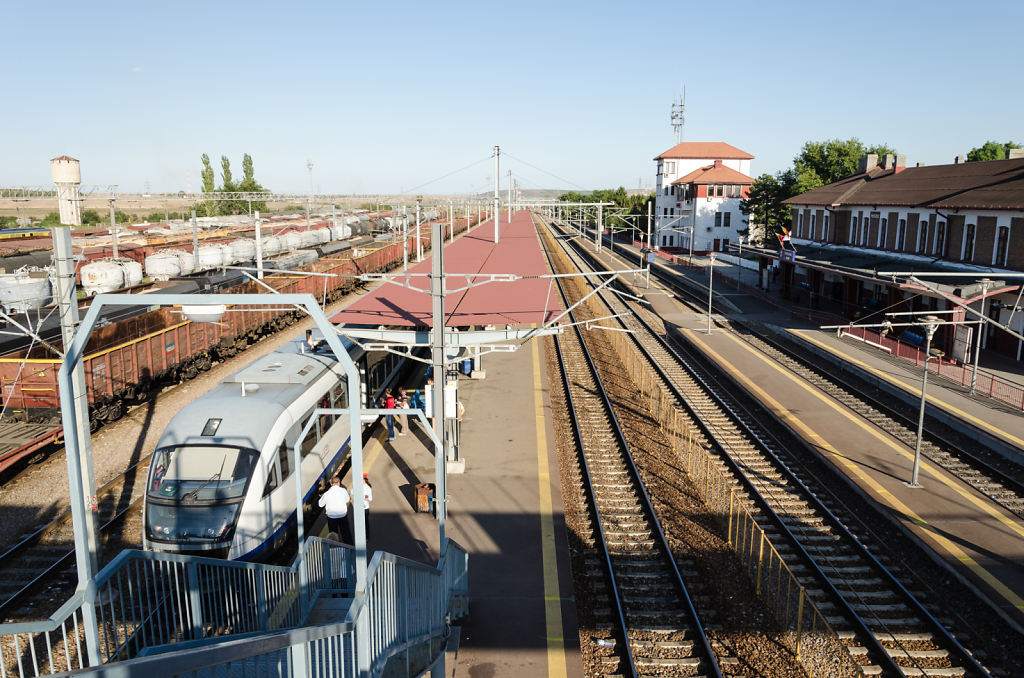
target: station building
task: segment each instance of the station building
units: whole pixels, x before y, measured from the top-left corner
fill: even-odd
[[[658,247],[688,251],[692,248],[694,252],[729,251],[729,242],[736,242],[738,234],[747,227],[739,205],[754,181],[750,176],[750,162],[755,156],[723,142],[683,142],[656,157],[657,171],[653,240]]]
[[[857,173],[784,201],[792,208],[792,251],[761,250],[761,285],[781,285],[782,296],[807,303],[809,308],[830,311],[849,320],[881,322],[885,311],[928,311],[956,309],[952,296],[1018,333],[1024,332],[1020,280],[999,275],[1024,272],[1024,155],[1012,154],[1005,160],[965,163],[961,157],[949,165],[906,167],[904,155],[864,156]],[[1024,342],[988,324],[982,335],[982,348],[1024,362]],[[898,271],[916,271],[931,290],[903,284],[879,273]],[[958,354],[952,331],[937,344],[950,355]],[[929,274],[959,272],[971,274],[960,278]]]

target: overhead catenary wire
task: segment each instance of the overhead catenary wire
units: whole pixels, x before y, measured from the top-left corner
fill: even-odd
[[[517,157],[507,153],[507,151],[503,151],[503,155],[510,159],[523,164],[529,167],[568,184],[581,190],[588,190],[583,187],[571,181],[545,170]]]
[[[407,194],[413,193],[418,190],[444,179],[469,169],[484,162],[489,161],[493,156],[488,156],[473,162],[461,168],[452,171],[411,188],[403,190],[402,193]]]

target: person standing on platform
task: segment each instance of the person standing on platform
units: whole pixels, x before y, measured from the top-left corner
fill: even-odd
[[[434,423],[433,418],[433,378],[428,378],[424,390],[424,413],[428,420],[431,428],[433,428]]]
[[[385,418],[389,439],[389,441],[395,441],[394,414],[386,414]],[[390,389],[385,389],[385,408],[391,410],[395,409],[395,398]]]
[[[404,388],[399,386],[396,402],[396,407],[402,409],[409,408],[409,398]],[[401,427],[399,435],[404,436],[408,430],[409,426],[408,419],[408,415],[403,413],[399,415]]]
[[[371,539],[370,516],[370,505],[373,499],[372,490],[372,486],[368,479],[368,473],[363,473],[363,494],[365,505],[364,519],[366,539],[367,543]]]
[[[328,530],[338,535],[342,543],[352,544],[353,542],[347,517],[350,494],[341,484],[339,476],[333,476],[331,480],[331,487],[320,497],[318,505],[325,509],[328,523]]]

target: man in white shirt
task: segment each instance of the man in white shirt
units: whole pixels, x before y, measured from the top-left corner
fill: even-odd
[[[349,544],[353,543],[347,517],[348,511],[348,505],[351,499],[349,493],[342,485],[339,477],[335,476],[331,478],[331,487],[320,497],[318,505],[324,509],[327,517],[329,531],[337,535],[341,542]]]

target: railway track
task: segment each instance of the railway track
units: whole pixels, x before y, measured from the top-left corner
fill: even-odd
[[[721,377],[706,370],[697,357],[685,355],[669,345],[615,295],[600,294],[610,313],[615,314],[667,391],[674,395],[676,407],[687,414],[700,431],[697,443],[719,452],[720,470],[734,479],[738,495],[757,515],[762,528],[845,644],[866,675],[988,675],[984,669],[902,583],[897,573],[872,554],[867,530],[856,535],[845,526],[859,523],[854,515],[839,515],[818,497],[828,496],[825,483],[802,473],[797,460],[780,454],[791,441],[781,442],[760,424],[757,408],[747,409],[721,386]],[[577,267],[587,266],[573,251]]]
[[[909,447],[916,446],[917,408],[887,395],[847,371],[836,372],[834,364],[789,340],[785,340],[766,329],[736,318],[730,318],[727,322],[737,335],[792,372]],[[1005,458],[976,437],[969,436],[926,414],[921,450],[922,455],[1017,516],[1024,518],[1024,467]],[[656,276],[678,294],[689,300],[700,310],[706,309],[706,298],[681,282],[656,269]]]
[[[0,621],[7,622],[38,618],[41,598],[50,601],[63,601],[72,593],[76,585],[73,532],[70,509],[45,524],[0,555]],[[102,562],[107,562],[125,548],[142,548],[142,498],[150,459],[149,455],[97,490],[96,514],[100,531]]]
[[[733,323],[738,335],[760,351],[864,418],[910,447],[916,444],[916,409],[899,401],[872,394],[871,389],[853,376],[836,374],[834,367],[795,347],[787,345],[746,325]],[[924,431],[921,450],[924,456],[1016,515],[1024,518],[1024,482],[1019,478],[1024,471],[1017,465],[1005,460],[977,439],[967,437],[940,422],[929,421]]]
[[[576,444],[580,470],[584,482],[592,529],[584,544],[593,565],[603,572],[609,606],[600,610],[597,624],[612,631],[612,639],[591,639],[601,647],[602,669],[606,675],[651,676],[721,676],[713,653],[633,460],[628,446],[586,346],[582,332],[578,329],[555,341]]]

